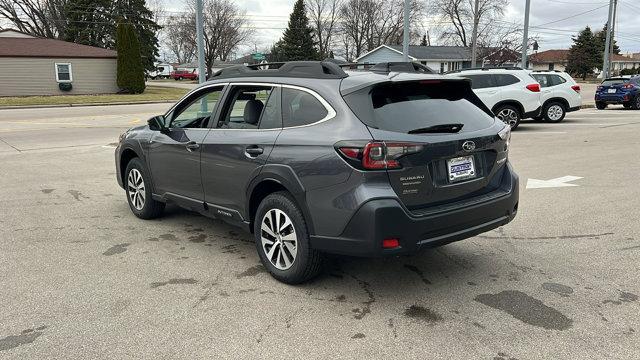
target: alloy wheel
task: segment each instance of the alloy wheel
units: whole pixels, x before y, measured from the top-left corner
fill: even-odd
[[[280,270],[287,270],[294,264],[297,253],[297,237],[295,229],[291,220],[288,215],[279,209],[271,209],[264,215],[261,225],[261,242],[264,253],[273,266]]]
[[[509,108],[505,108],[500,111],[496,116],[506,124],[512,127],[516,125],[518,121],[518,116],[517,112],[513,109]]]
[[[144,208],[145,200],[145,186],[143,177],[141,173],[138,169],[133,168],[129,173],[127,180],[127,187],[129,199],[136,210],[140,211]]]
[[[547,109],[547,117],[552,121],[557,121],[561,118],[563,114],[563,110],[561,106],[556,104],[554,104]]]

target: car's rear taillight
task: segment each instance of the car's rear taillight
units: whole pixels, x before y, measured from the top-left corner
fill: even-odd
[[[603,90],[603,86],[597,86],[597,87],[596,91],[599,92]]]
[[[351,164],[359,168],[369,170],[398,169],[402,167],[398,160],[403,156],[419,152],[424,147],[420,144],[393,142],[368,142],[363,147],[345,146],[339,146],[338,149],[341,155],[345,157]]]
[[[633,84],[626,84],[621,87],[624,89],[632,89],[634,88]]]
[[[578,93],[580,93],[581,89],[579,85],[574,85],[570,87],[572,88],[571,89]]]
[[[540,92],[540,85],[537,83],[533,84],[530,84],[526,86],[527,89],[533,92]]]

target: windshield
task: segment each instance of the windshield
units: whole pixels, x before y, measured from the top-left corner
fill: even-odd
[[[494,118],[490,112],[473,93],[467,81],[452,81],[426,80],[397,83],[387,83],[358,91],[345,97],[346,102],[364,124],[383,130],[407,133],[413,130],[427,128],[441,125],[462,124],[462,132],[474,131],[486,128],[493,124]]]

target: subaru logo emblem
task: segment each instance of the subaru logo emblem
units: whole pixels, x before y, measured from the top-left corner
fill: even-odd
[[[472,141],[465,141],[462,146],[463,150],[467,151],[468,152],[473,151],[476,147],[475,143]]]

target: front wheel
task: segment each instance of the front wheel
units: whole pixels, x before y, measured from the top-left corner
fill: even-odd
[[[511,105],[503,105],[498,108],[495,113],[498,118],[506,124],[510,126],[512,130],[517,128],[521,120],[521,116],[519,110],[515,107]]]
[[[607,104],[603,102],[596,102],[595,104],[597,109],[600,110],[602,110],[606,108],[607,106]]]
[[[254,234],[257,250],[263,264],[274,278],[288,284],[298,284],[309,280],[314,277],[320,272],[322,265],[322,255],[317,251],[311,248],[305,220],[301,211],[289,194],[285,192],[277,192],[266,197],[258,207],[254,221]]]
[[[128,203],[132,212],[139,218],[144,219],[151,219],[159,217],[163,212],[165,205],[164,203],[157,201],[152,198],[152,193],[148,173],[144,164],[138,158],[134,158],[127,164],[124,182]]]
[[[544,119],[548,122],[553,123],[557,123],[562,121],[566,115],[566,111],[564,105],[557,102],[553,102],[548,104],[544,106],[543,113]]]

